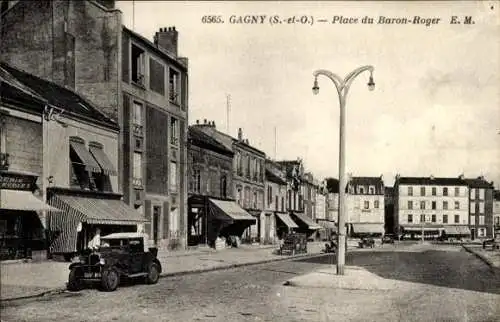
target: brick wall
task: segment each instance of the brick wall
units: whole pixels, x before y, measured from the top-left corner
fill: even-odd
[[[26,171],[41,175],[43,170],[43,148],[42,135],[43,133],[42,124],[35,122],[14,117],[6,116],[5,119],[6,151],[10,156],[9,158],[10,164],[9,170],[19,170]]]

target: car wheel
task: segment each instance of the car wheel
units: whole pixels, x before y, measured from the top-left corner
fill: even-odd
[[[83,284],[81,270],[80,270],[76,268],[72,268],[70,271],[67,285],[67,289],[70,291],[78,291],[82,290],[84,285]]]
[[[118,287],[120,279],[118,272],[114,269],[110,268],[112,269],[107,269],[103,272],[101,280],[101,285],[103,290],[109,292],[115,291],[117,287]]]
[[[160,275],[160,271],[158,265],[155,263],[153,263],[149,265],[148,272],[147,271],[148,275],[146,277],[146,282],[149,284],[155,284],[158,282]]]

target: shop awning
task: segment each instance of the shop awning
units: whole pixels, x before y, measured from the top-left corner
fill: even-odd
[[[306,216],[302,214],[298,213],[293,213],[301,222],[308,226],[309,229],[314,230],[321,229],[321,226],[320,226],[313,221],[313,220]]]
[[[376,234],[378,233],[383,234],[385,230],[384,228],[384,224],[382,223],[351,223],[353,232],[357,234],[361,233]]]
[[[283,213],[276,213],[276,215],[287,227],[292,228],[298,228],[298,226],[292,219],[289,214]]]
[[[12,210],[29,211],[58,211],[58,209],[52,207],[42,201],[35,196],[30,191],[8,190],[2,189],[0,192],[0,209]]]
[[[237,204],[235,201],[230,201],[213,199],[209,199],[211,205],[211,209],[216,211],[213,211],[214,215],[222,220],[225,216],[230,221],[251,221],[254,223],[256,222],[256,218],[251,215]]]
[[[444,226],[444,231],[446,234],[447,235],[460,235],[464,236],[472,234],[470,232],[470,231],[469,227],[465,226]]]
[[[86,170],[92,172],[96,173],[100,173],[101,172],[101,168],[89,151],[86,148],[84,143],[79,142],[72,140],[70,140],[70,145],[85,166]]]
[[[422,226],[415,225],[413,226],[404,226],[406,225],[402,226],[404,231],[409,232],[421,232],[423,228],[424,231],[438,231],[442,229],[443,229],[443,227],[442,225],[424,226],[422,229]]]
[[[101,147],[91,146],[90,145],[89,150],[90,152],[100,166],[104,174],[109,175],[116,176],[117,174],[116,168],[114,166],[104,151]]]
[[[331,221],[325,220],[318,220],[317,224],[318,223],[321,227],[328,229],[337,229],[337,227],[336,223]]]

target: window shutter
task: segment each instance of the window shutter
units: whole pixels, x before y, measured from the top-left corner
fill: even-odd
[[[169,202],[164,202],[163,212],[163,239],[168,239],[169,237],[169,227],[170,217],[169,219],[170,211],[170,207]]]
[[[151,230],[151,216],[152,208],[151,201],[149,200],[145,200],[144,213],[146,221],[144,225],[144,231],[148,234],[150,239],[154,238],[153,237],[153,233]]]
[[[130,56],[130,49],[129,38],[122,33],[122,79],[125,83],[129,83],[130,74],[129,70]]]

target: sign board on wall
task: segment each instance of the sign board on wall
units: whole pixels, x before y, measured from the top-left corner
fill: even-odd
[[[37,178],[36,176],[21,174],[9,172],[0,172],[0,189],[12,190],[16,190],[33,191],[34,189]]]

